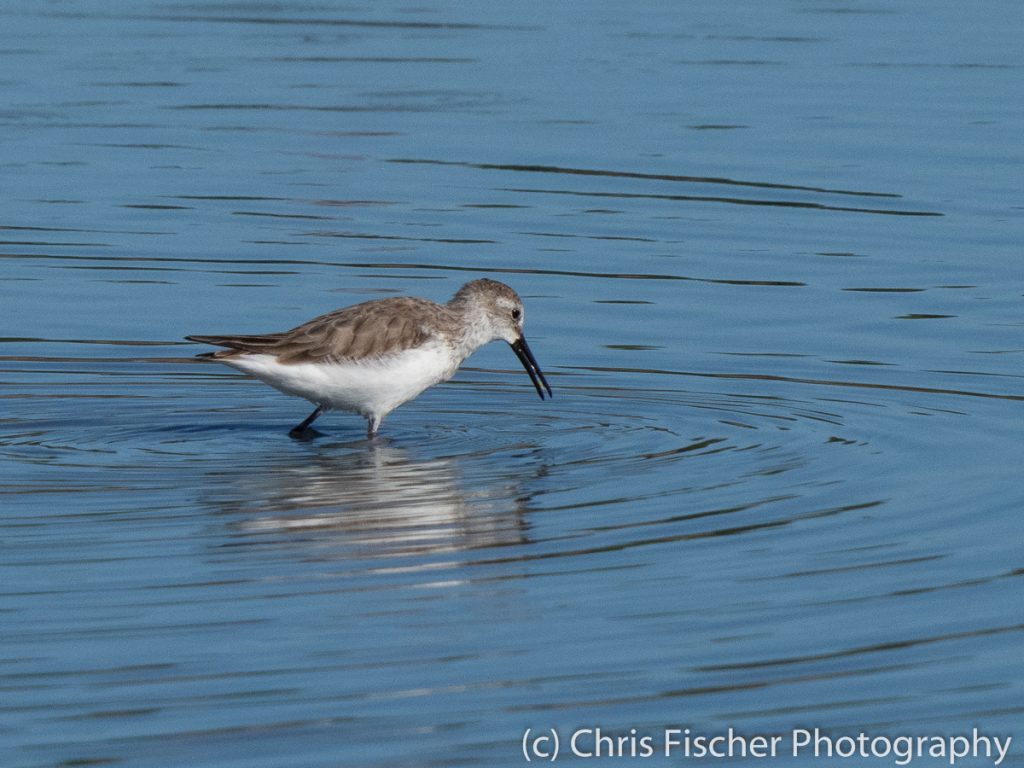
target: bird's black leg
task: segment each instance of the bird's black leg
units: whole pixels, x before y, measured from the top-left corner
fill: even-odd
[[[323,413],[324,409],[323,405],[318,405],[316,409],[301,423],[289,431],[289,436],[294,437],[301,437],[306,429]]]

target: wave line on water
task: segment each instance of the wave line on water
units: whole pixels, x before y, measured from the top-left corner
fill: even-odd
[[[634,373],[734,380],[755,380],[787,383],[911,392],[927,394],[950,395],[1024,402],[1024,395],[908,385],[792,377],[772,374],[722,373],[679,371],[660,369],[609,367],[593,366],[559,366],[564,369],[611,373]]]
[[[905,649],[923,645],[928,645],[978,637],[986,637],[1024,631],[1024,624],[1013,624],[1009,625],[981,628],[888,642],[874,645],[857,646],[831,652],[792,657],[713,665],[695,668],[699,672],[711,672],[734,671],[783,666],[830,660],[879,652]]]
[[[542,31],[542,26],[484,24],[468,22],[443,22],[398,20],[313,17],[307,18],[298,17],[246,16],[183,14],[120,14],[72,12],[48,12],[40,15],[50,18],[67,19],[158,21],[189,23],[217,23],[288,26],[302,25],[336,27],[349,27],[379,29],[426,30],[520,31]]]
[[[504,192],[623,199],[641,199],[686,202],[704,202],[751,206],[793,208],[797,209],[912,217],[941,217],[946,215],[940,212],[916,210],[904,211],[893,209],[871,208],[863,208],[851,206],[837,206],[805,201],[762,200],[719,196],[678,195],[644,193],[606,192],[586,192],[582,191],[522,188],[498,188]]]
[[[521,274],[579,277],[599,279],[685,281],[725,285],[773,287],[807,287],[806,282],[787,280],[764,280],[740,278],[709,278],[661,273],[613,273],[550,269],[441,264],[386,262],[341,262],[307,259],[269,258],[265,259],[162,257],[83,256],[77,255],[30,253],[0,253],[0,259],[33,259],[38,260],[111,262],[116,263],[146,262],[215,265],[240,264],[320,266],[353,269],[385,269],[454,272],[470,272],[480,274],[508,275]],[[440,241],[462,245],[474,241]],[[119,266],[120,269],[133,269],[126,266]],[[185,271],[168,269],[165,271]]]
[[[390,163],[413,164],[423,164],[466,167],[484,170],[499,170],[503,171],[619,178],[736,186],[769,189],[815,192],[830,194],[901,199],[902,195],[895,193],[830,188],[802,185],[734,179],[726,177],[707,177],[691,175],[624,171],[527,164],[503,164],[407,158],[394,158],[386,161]]]

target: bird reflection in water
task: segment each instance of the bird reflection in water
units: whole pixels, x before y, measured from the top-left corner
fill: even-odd
[[[307,542],[323,555],[330,551],[333,556],[388,556],[452,552],[528,542],[523,497],[517,478],[496,478],[468,492],[459,473],[458,458],[413,459],[408,452],[380,440],[366,443],[308,445],[309,454],[276,460],[218,477],[219,482],[203,484],[216,490],[216,498],[204,500],[220,513],[238,517],[229,528],[254,544]]]

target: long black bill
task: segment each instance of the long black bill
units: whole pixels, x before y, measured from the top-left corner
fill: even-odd
[[[552,392],[537,362],[529,348],[524,337],[520,336],[518,340],[510,345],[525,369],[542,400],[545,398],[544,389],[547,390],[548,397],[552,397]]]

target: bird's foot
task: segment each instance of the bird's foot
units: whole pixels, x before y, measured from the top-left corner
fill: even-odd
[[[315,428],[297,426],[288,431],[288,436],[295,440],[306,441],[310,441],[324,434]]]

